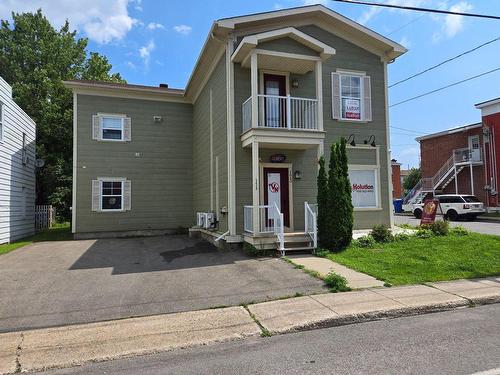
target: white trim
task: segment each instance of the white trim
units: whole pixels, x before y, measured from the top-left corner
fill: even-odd
[[[263,95],[265,87],[264,86],[264,74],[273,75],[285,76],[285,84],[286,88],[285,89],[286,93],[285,96],[289,96],[290,94],[290,72],[283,71],[265,70],[259,70],[259,94]]]
[[[474,123],[476,124],[472,124],[453,128],[439,132],[433,133],[419,137],[418,137],[414,139],[418,142],[429,139],[456,133],[469,131],[470,130],[482,127],[484,125],[481,123]]]
[[[269,50],[255,48],[252,52],[257,54],[266,55],[276,56],[286,58],[315,61],[322,61],[322,60],[319,56],[307,55],[285,52]],[[242,65],[244,65],[244,61],[247,61],[245,60],[247,59],[243,60]]]
[[[77,191],[77,165],[78,167],[77,158],[77,144],[78,146],[77,137],[78,132],[77,129],[77,107],[78,109],[77,100],[77,93],[73,91],[73,160],[72,183],[72,205],[71,212],[72,218],[71,229],[72,233],[76,233],[76,223]]]
[[[216,68],[218,64],[226,49],[224,48],[220,48],[215,57],[212,61],[208,69],[205,73],[205,76],[203,80],[200,84],[198,88],[192,97],[191,102],[192,103],[194,104],[197,100],[199,96],[211,77],[213,72]],[[189,82],[188,85],[189,87]]]
[[[96,177],[99,182],[99,211],[97,212],[105,212],[103,213],[112,212],[124,212],[126,211],[124,207],[124,182],[128,180],[127,179],[123,177]],[[103,209],[102,206],[102,196],[103,198],[102,189],[102,183],[104,182],[121,182],[121,208],[119,209]]]
[[[497,104],[500,104],[500,98],[495,98],[497,99],[494,99],[479,103],[475,104],[475,108],[479,109],[483,109],[482,108]]]
[[[292,163],[279,163],[259,162],[259,175],[260,179],[259,188],[259,200],[261,205],[264,205],[264,189],[267,188],[263,186],[264,180],[264,168],[275,168],[288,169],[288,182],[289,190],[288,188],[289,202],[289,218],[290,226],[286,228],[294,232],[293,197],[293,191],[292,176],[293,168]]]
[[[340,108],[340,112],[338,121],[341,122],[366,123],[369,121],[364,120],[365,116],[363,115],[365,110],[363,101],[364,95],[364,91],[363,78],[366,74],[366,72],[337,69],[335,72],[339,74],[339,90]],[[354,119],[346,118],[342,117],[343,113],[342,98],[343,100],[342,91],[342,76],[354,77],[358,77],[360,82],[360,87],[359,85],[360,93],[359,101],[360,107],[360,119]],[[332,92],[332,101],[334,96]],[[333,91],[333,85],[332,88]]]
[[[407,51],[407,49],[401,45],[361,25],[338,13],[337,13],[322,5],[310,5],[312,6],[307,6],[269,12],[223,19],[216,22],[219,27],[226,28],[235,29],[238,24],[245,24],[258,21],[265,21],[271,19],[281,18],[289,16],[300,15],[307,17],[308,13],[321,12],[334,19],[341,22],[355,30],[359,31],[374,39],[392,49],[398,55]]]
[[[213,148],[214,150],[213,143],[213,90],[214,89],[210,88],[209,95],[209,137],[210,159],[210,165],[209,169],[210,177],[210,211],[214,213],[214,161]]]
[[[226,46],[226,87],[227,135],[227,158],[228,180],[228,203],[228,228],[231,237],[236,235],[236,182],[235,159],[235,134],[234,111],[234,66],[230,57],[234,47],[233,42],[233,37],[229,35]]]
[[[387,167],[388,191],[388,210],[390,223],[390,227],[394,227],[394,216],[391,209],[392,201],[392,193],[393,189],[392,182],[392,166],[390,161],[392,160],[390,147],[391,143],[390,136],[390,125],[388,101],[388,83],[387,62],[384,62],[384,92],[385,108],[384,106],[385,113],[386,125],[385,129],[386,133],[387,160],[386,163]],[[377,158],[379,161],[379,149],[377,152]],[[372,112],[373,110],[373,104],[372,106]]]
[[[259,43],[282,38],[288,37],[309,48],[319,53],[321,59],[326,59],[334,55],[336,52],[334,48],[292,27],[284,27],[286,28],[268,31],[243,37],[237,48],[232,55],[232,62],[240,62],[244,60],[250,51],[257,47]]]

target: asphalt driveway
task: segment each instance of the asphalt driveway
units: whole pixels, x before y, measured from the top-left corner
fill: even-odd
[[[19,249],[0,257],[0,332],[50,326],[107,320],[127,317],[184,311],[253,302],[293,295],[297,293],[308,294],[325,291],[322,282],[308,275],[277,258],[250,258],[240,251],[224,252],[205,242],[180,235],[142,238],[69,241],[36,243]]]

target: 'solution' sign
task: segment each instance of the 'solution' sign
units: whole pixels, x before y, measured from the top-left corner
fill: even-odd
[[[273,163],[281,163],[285,161],[286,160],[286,156],[283,154],[274,154],[270,156],[270,161]]]
[[[430,199],[425,201],[424,202],[423,210],[421,218],[421,225],[424,224],[430,224],[434,222],[439,204],[439,200],[434,199]]]
[[[374,208],[378,206],[377,197],[377,179],[375,170],[349,170],[349,179],[351,183],[352,199],[353,206],[356,208]]]

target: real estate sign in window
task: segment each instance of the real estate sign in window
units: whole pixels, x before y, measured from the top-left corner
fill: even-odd
[[[378,207],[378,182],[375,168],[368,170],[349,170],[349,176],[352,192],[352,201],[354,208],[374,208]]]

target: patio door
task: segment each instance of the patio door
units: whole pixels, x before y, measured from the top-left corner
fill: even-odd
[[[286,76],[274,74],[263,74],[264,98],[264,123],[266,127],[272,127],[276,128],[281,127],[286,127]]]
[[[264,192],[264,204],[271,206],[276,204],[283,214],[284,224],[285,227],[290,227],[290,207],[289,184],[289,172],[288,168],[278,168],[267,167],[263,168]],[[268,221],[269,217],[266,217],[266,221]]]
[[[469,149],[470,153],[471,161],[476,162],[481,160],[480,148],[480,144],[479,135],[475,135],[473,136],[469,136],[468,140],[469,142]]]

